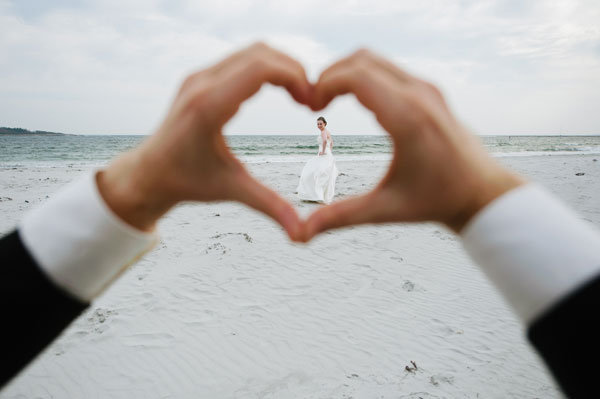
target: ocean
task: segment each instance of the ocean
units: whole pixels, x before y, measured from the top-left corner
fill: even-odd
[[[102,166],[118,154],[137,146],[146,136],[125,135],[23,135],[0,135],[0,168],[75,166]],[[305,135],[230,135],[225,138],[233,152],[244,162],[250,163],[271,162],[304,162],[317,152],[317,136]],[[600,136],[480,136],[487,150],[495,156],[540,156],[556,154],[600,154]],[[393,149],[388,136],[358,135],[334,135],[334,155],[338,161],[367,160],[390,160]]]

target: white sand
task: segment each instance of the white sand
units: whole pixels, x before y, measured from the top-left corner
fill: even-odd
[[[161,222],[161,242],[155,250],[123,276],[54,342],[36,361],[0,393],[1,398],[199,398],[233,397],[248,398],[550,398],[562,397],[524,337],[522,326],[478,269],[465,254],[457,237],[435,224],[366,226],[326,233],[305,246],[288,242],[280,228],[264,217],[237,204],[181,205]],[[600,156],[541,156],[501,159],[508,165],[548,187],[581,213],[584,218],[600,227]],[[0,170],[0,233],[9,231],[29,207],[38,204],[64,184],[83,172],[74,168],[41,168],[28,170]],[[256,175],[290,199],[305,215],[319,205],[298,202],[293,194],[302,166],[297,163],[251,164],[250,168]],[[382,162],[339,162],[338,198],[371,188],[387,166]],[[418,369],[406,370],[413,360]]]

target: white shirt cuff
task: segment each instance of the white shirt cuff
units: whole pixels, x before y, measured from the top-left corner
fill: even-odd
[[[462,232],[463,244],[468,253],[481,267],[524,321],[530,323],[557,302],[600,273],[600,232],[590,224],[583,221],[572,211],[544,189],[534,184],[528,184],[512,190],[494,201],[477,214]]]
[[[121,220],[110,210],[99,193],[96,182],[96,171],[69,184],[40,206],[26,214],[19,227],[19,232],[22,242],[39,266],[54,283],[81,301],[88,302],[98,295],[123,271],[153,247],[157,240],[157,234],[141,232]]]

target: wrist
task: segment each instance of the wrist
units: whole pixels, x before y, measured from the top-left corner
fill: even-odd
[[[100,194],[107,205],[117,216],[130,225],[142,231],[152,231],[155,227],[157,220],[178,202],[169,198],[168,193],[161,189],[159,175],[161,168],[149,159],[141,148],[125,154],[116,159],[104,170],[97,174],[96,181]]]
[[[472,218],[493,201],[509,191],[526,183],[526,179],[496,164],[493,160],[491,167],[485,172],[480,175],[476,183],[472,184],[471,194],[465,199],[464,204],[450,219],[444,222],[450,229],[459,234]]]

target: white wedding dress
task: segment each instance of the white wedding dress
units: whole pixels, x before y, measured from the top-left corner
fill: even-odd
[[[335,186],[336,179],[338,175],[338,170],[331,149],[331,141],[327,140],[325,144],[325,150],[324,155],[318,155],[310,159],[303,168],[297,190],[298,195],[301,200],[323,202],[329,204],[332,200],[334,196]],[[318,136],[319,149],[319,153],[323,152],[323,140],[320,133]]]

